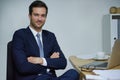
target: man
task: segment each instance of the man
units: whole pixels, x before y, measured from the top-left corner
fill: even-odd
[[[71,69],[66,72],[62,75],[58,77],[56,75],[55,70],[62,69],[63,69],[66,67],[67,63],[66,59],[64,55],[59,46],[55,36],[54,33],[50,32],[46,30],[42,30],[42,28],[45,23],[48,11],[48,9],[45,3],[41,1],[34,1],[29,7],[29,14],[30,24],[27,28],[18,30],[14,33],[13,40],[12,39],[13,47],[13,57],[15,65],[16,71],[17,71],[15,77],[16,80],[79,80],[79,76],[77,72],[75,70]]]

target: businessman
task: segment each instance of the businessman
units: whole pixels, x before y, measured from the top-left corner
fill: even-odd
[[[15,32],[13,36],[12,42],[13,56],[16,71],[15,76],[15,80],[79,80],[79,75],[77,71],[73,69],[71,69],[65,72],[63,75],[59,76],[56,75],[55,70],[64,69],[66,68],[67,62],[65,57],[62,51],[61,50],[59,45],[54,34],[55,33],[49,32],[51,31],[43,30],[42,28],[45,23],[47,17],[48,9],[48,8],[44,2],[39,0],[40,1],[36,0],[37,1],[33,1],[29,7],[29,13],[30,25],[26,28],[21,29],[16,31]]]

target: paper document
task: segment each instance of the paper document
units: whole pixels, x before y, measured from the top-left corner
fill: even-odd
[[[97,74],[101,77],[103,77],[108,80],[120,80],[120,69],[118,70],[94,70],[93,72]]]
[[[101,77],[102,76],[95,75],[86,75],[86,80],[106,80]]]
[[[92,71],[96,74],[98,75],[86,75],[86,80],[120,80],[120,69],[118,70],[96,70]]]

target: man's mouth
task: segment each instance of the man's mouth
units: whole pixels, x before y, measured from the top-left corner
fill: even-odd
[[[38,26],[39,25],[43,23],[41,21],[37,21]]]

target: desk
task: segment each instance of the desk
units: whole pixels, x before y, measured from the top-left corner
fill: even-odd
[[[70,56],[69,59],[74,68],[80,73],[80,80],[81,80],[85,79],[85,75],[90,74],[95,74],[93,72],[89,72],[81,71],[82,70],[78,67],[89,63],[90,63],[94,61],[93,59],[82,59],[78,58],[75,56]],[[116,66],[118,67],[114,67],[113,69],[120,69],[120,66]]]

